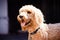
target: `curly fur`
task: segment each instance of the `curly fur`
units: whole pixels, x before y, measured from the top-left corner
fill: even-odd
[[[20,8],[20,10],[19,10],[19,15],[17,16],[17,19],[18,19],[19,23],[21,24],[22,31],[28,31],[29,32],[28,40],[60,40],[60,29],[59,26],[56,24],[55,25],[54,24],[46,24],[44,23],[44,17],[42,13],[41,10],[33,6],[33,5],[25,5],[25,6],[23,6],[22,8]],[[40,27],[40,29],[37,31],[37,33],[35,33],[34,35],[32,35],[30,33],[34,32],[37,28]],[[51,25],[54,25],[54,26]],[[55,26],[55,27],[54,26]],[[57,26],[58,26],[58,27]]]

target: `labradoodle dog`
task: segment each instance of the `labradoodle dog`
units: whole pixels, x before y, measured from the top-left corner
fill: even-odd
[[[45,24],[44,21],[44,17],[41,11],[42,10],[40,10],[32,5],[26,5],[22,7],[19,11],[19,16],[18,14],[17,18],[21,26],[23,32],[24,31],[28,31],[29,35],[28,33],[29,37],[28,35],[28,40],[60,40],[60,26],[59,28],[60,24],[60,23],[54,24]]]

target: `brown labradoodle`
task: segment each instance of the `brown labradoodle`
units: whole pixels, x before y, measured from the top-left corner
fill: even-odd
[[[21,25],[22,31],[28,31],[29,32],[28,36],[29,34],[28,39],[29,40],[60,40],[60,23],[54,24],[45,24],[44,22],[44,18],[42,13],[41,10],[40,10],[32,5],[26,5],[22,7],[19,11],[19,15],[17,17],[18,20]]]

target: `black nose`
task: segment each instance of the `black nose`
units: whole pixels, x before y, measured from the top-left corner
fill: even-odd
[[[23,16],[18,16],[21,18],[23,18]]]

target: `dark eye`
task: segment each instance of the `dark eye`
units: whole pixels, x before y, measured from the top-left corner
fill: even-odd
[[[29,14],[31,14],[31,12],[29,11],[26,12]]]

